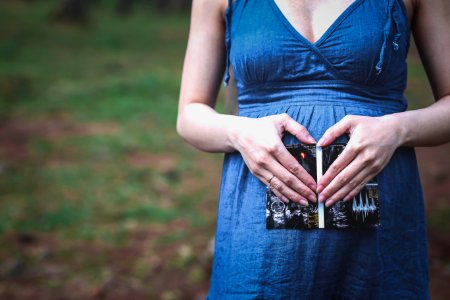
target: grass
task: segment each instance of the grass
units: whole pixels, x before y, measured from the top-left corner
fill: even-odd
[[[104,7],[94,8],[90,25],[86,27],[52,23],[49,18],[54,4],[41,2],[29,3],[15,1],[0,4],[0,120],[6,129],[3,138],[10,146],[0,155],[0,240],[11,245],[0,250],[0,273],[5,276],[16,271],[15,266],[25,266],[19,275],[24,277],[35,268],[44,270],[53,264],[69,268],[60,277],[44,276],[27,287],[31,290],[43,289],[56,295],[69,286],[75,277],[88,288],[79,295],[89,295],[96,284],[101,287],[105,270],[116,269],[113,274],[134,274],[143,283],[151,272],[161,272],[138,260],[146,255],[136,255],[136,261],[128,259],[121,262],[120,256],[137,251],[149,252],[164,251],[168,253],[161,267],[165,277],[173,277],[173,268],[194,274],[194,278],[204,278],[204,268],[190,260],[188,265],[176,254],[179,243],[193,240],[199,252],[207,244],[214,231],[215,200],[218,187],[218,175],[208,176],[208,172],[219,173],[220,155],[210,155],[204,159],[203,166],[195,167],[191,162],[200,159],[200,154],[182,141],[174,132],[182,64],[188,31],[189,16],[185,14],[158,15],[146,6],[139,7],[129,18],[119,19],[112,10]],[[19,245],[22,234],[34,236],[36,246],[52,253],[51,258],[41,258]],[[7,286],[0,284],[4,296],[20,294],[11,280]],[[142,288],[146,297],[160,295],[156,287],[149,285]],[[93,259],[89,253],[94,250],[106,252],[103,260]],[[177,295],[184,295],[169,284],[167,288]],[[77,275],[69,275],[75,265],[80,271]],[[200,181],[192,185],[192,174]],[[177,227],[180,219],[183,223],[182,230]]]

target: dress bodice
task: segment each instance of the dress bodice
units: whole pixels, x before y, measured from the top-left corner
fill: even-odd
[[[311,43],[298,32],[286,18],[273,0],[237,0],[229,6],[225,14],[226,22],[227,68],[224,81],[226,85],[229,79],[228,66],[232,67],[237,85],[239,106],[240,110],[263,107],[269,103],[289,101],[293,104],[305,101],[312,103],[320,100],[325,93],[328,100],[331,96],[345,105],[349,101],[373,104],[387,112],[402,111],[406,109],[406,101],[402,95],[406,87],[407,71],[406,58],[409,47],[409,28],[406,9],[402,0],[356,0],[341,14],[315,43]]]

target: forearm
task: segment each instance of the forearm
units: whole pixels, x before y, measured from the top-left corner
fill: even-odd
[[[237,116],[217,113],[213,108],[205,104],[199,103],[191,103],[184,106],[179,113],[177,123],[177,131],[180,136],[190,144],[199,149],[208,152],[231,152],[236,151],[234,137],[240,125],[244,122],[246,118]]]
[[[411,147],[422,146],[434,146],[450,142],[450,95],[449,95],[442,98],[426,108],[387,115],[384,118],[389,122],[393,122],[396,134],[398,134],[400,146],[407,146]]]

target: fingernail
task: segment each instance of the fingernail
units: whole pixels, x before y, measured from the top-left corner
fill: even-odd
[[[310,205],[307,203],[309,202],[304,199],[301,199],[300,201],[300,205],[301,204],[305,206],[306,206]]]
[[[323,195],[319,194],[318,201],[320,202],[324,202],[326,199],[327,198]]]
[[[308,138],[311,143],[316,143],[316,140],[311,136],[308,137]]]
[[[353,197],[347,196],[344,198],[343,197],[343,201],[347,201],[351,199]]]
[[[317,145],[320,146],[321,146],[325,143],[325,139],[323,138],[322,138],[318,141]]]
[[[317,189],[316,191],[319,195],[321,193],[323,189],[323,185],[319,185],[318,187],[317,185]]]
[[[334,200],[330,199],[326,201],[325,206],[328,207],[334,202],[332,201]]]
[[[309,200],[313,202],[316,202],[317,201],[316,196],[315,194],[310,194],[308,197]]]

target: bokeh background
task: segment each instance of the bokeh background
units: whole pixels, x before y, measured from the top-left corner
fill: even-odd
[[[181,73],[189,26],[189,1],[175,0],[89,0],[6,0],[0,2],[0,299],[202,299],[208,289],[221,167],[223,155],[202,153],[184,143],[176,134],[175,125]],[[449,144],[433,148],[417,148],[426,202],[432,299],[450,299],[450,148]],[[431,105],[434,100],[417,52],[412,44],[409,59],[409,77],[407,95],[410,110]],[[222,90],[218,102],[218,111],[227,111]]]

